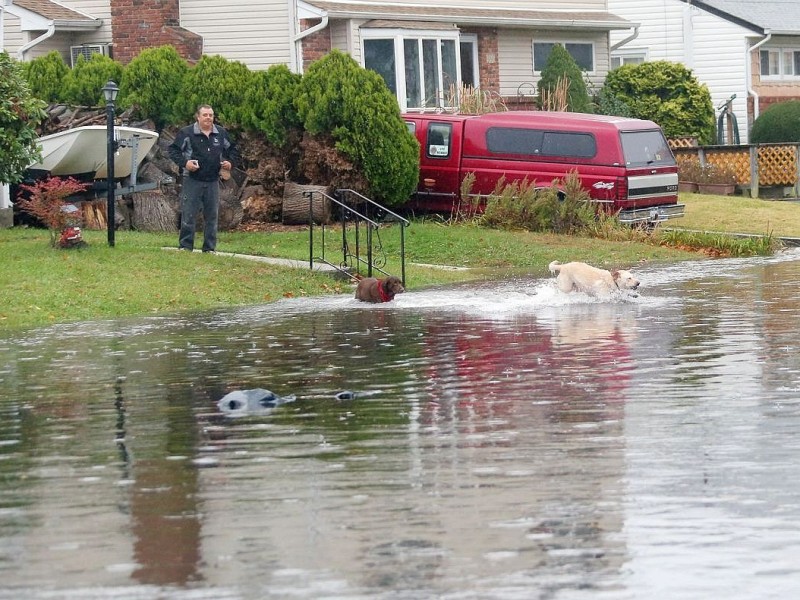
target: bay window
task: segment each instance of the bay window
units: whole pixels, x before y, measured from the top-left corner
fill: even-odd
[[[364,66],[380,74],[397,97],[402,110],[412,109],[449,108],[458,104],[457,94],[464,77],[470,85],[477,80],[476,65],[477,39],[467,36],[461,39],[457,30],[429,31],[363,29],[362,33]]]

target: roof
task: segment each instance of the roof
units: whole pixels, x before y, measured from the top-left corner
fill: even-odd
[[[58,29],[98,27],[102,24],[101,20],[76,10],[71,9],[51,0],[12,0],[11,4],[5,5],[4,9],[10,13],[21,17],[28,16],[32,13],[41,18],[31,20],[30,26],[23,26],[24,29],[31,29],[41,27],[37,22],[45,21],[51,23]],[[15,10],[16,9],[23,9],[23,11]],[[27,11],[28,15],[23,14]]]
[[[789,35],[800,35],[800,1],[792,0],[681,0],[720,17],[762,34],[767,33]]]
[[[474,25],[558,29],[592,29],[597,30],[630,29],[636,24],[605,11],[567,11],[535,10],[500,8],[477,8],[448,6],[444,7],[410,3],[396,4],[381,4],[354,1],[344,2],[333,0],[306,0],[302,2],[312,13],[315,6],[319,11],[319,16],[344,19],[351,18],[387,20],[391,21],[406,20],[457,23],[461,25]]]

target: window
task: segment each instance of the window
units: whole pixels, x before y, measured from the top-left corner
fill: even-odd
[[[674,157],[664,136],[660,130],[643,130],[622,132],[621,138],[626,165],[632,167],[659,166],[675,164]]]
[[[576,62],[581,69],[590,73],[594,72],[594,47],[592,43],[578,42],[533,42],[533,56],[534,72],[539,73],[543,70],[546,64],[553,47],[557,44],[561,45],[566,49]]]
[[[465,34],[461,36],[460,46],[461,74],[461,81],[464,86],[469,86],[473,88],[479,87],[478,68],[477,35]]]
[[[531,156],[548,156],[592,158],[597,152],[595,138],[589,133],[559,132],[531,129],[506,128],[492,127],[487,130],[486,138],[489,151],[496,154],[511,154]]]
[[[611,63],[610,68],[614,69],[627,64],[640,64],[647,61],[647,49],[641,49],[633,50],[629,50],[614,52],[611,56]]]
[[[371,40],[370,44],[364,46],[365,62],[371,65],[370,68],[378,73],[386,82],[390,90],[396,94],[395,60],[393,44],[391,40]]]
[[[776,49],[768,49],[760,51],[760,69],[762,79],[796,79],[800,78],[800,48],[780,48]]]
[[[393,30],[363,29],[362,33],[364,53],[364,66],[379,73],[396,96],[402,110],[418,108],[450,107],[458,104],[457,92],[462,83],[475,86],[478,80],[477,59],[477,37],[466,35],[461,37],[456,30],[423,32],[414,33],[407,30]]]
[[[428,130],[426,144],[426,153],[428,157],[439,158],[446,158],[450,157],[452,124],[443,123],[430,123]]]

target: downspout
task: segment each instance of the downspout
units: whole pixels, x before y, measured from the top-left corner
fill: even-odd
[[[288,0],[288,23],[290,24],[291,40],[289,47],[290,54],[289,61],[289,67],[291,72],[295,73],[299,73],[297,68],[298,58],[297,43],[294,41],[296,37],[299,24],[297,14],[297,0]]]
[[[17,54],[20,61],[24,61],[24,55],[28,50],[45,41],[54,35],[55,31],[55,25],[53,21],[49,21],[47,32],[36,38],[24,45],[18,50]]]
[[[610,47],[609,53],[614,51],[637,38],[639,34],[640,25],[638,24],[634,26],[632,34]]]
[[[766,29],[765,34],[767,36],[746,51],[746,61],[747,93],[754,98],[754,121],[759,115],[759,97],[757,92],[752,87],[752,53],[760,48],[764,44],[770,40],[772,35],[770,31]]]
[[[292,45],[292,54],[293,72],[301,74],[303,72],[300,42],[306,37],[327,27],[329,20],[327,13],[321,16],[321,22],[305,30],[298,32],[299,28],[299,21],[296,10],[296,3],[292,1],[292,9],[293,15],[291,15],[294,24],[295,32]]]

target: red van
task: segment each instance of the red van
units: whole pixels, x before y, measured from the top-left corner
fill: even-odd
[[[404,114],[403,118],[420,143],[420,182],[409,207],[426,210],[450,212],[458,199],[461,183],[468,173],[475,173],[475,182],[471,193],[484,197],[493,191],[502,176],[508,182],[525,179],[547,188],[556,179],[562,180],[570,171],[575,171],[594,201],[607,205],[623,223],[656,223],[684,215],[684,205],[678,203],[678,181],[677,164],[661,128],[651,121],[580,113],[533,111],[513,111],[478,115]]]

